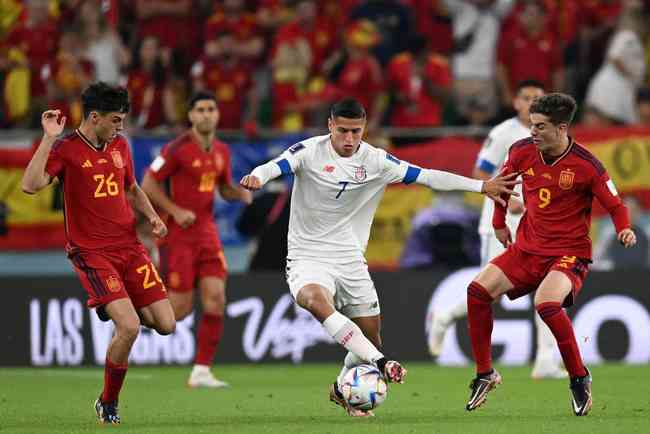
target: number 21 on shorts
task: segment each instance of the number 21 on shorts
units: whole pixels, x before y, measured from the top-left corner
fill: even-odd
[[[143,289],[148,289],[156,285],[156,281],[157,282],[162,284],[162,281],[157,272],[155,266],[151,263],[147,263],[137,268],[136,270],[138,274],[144,274],[143,285]]]

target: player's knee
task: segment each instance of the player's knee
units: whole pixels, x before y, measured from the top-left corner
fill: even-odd
[[[116,324],[116,334],[120,336],[124,339],[131,342],[135,341],[139,333],[141,324],[138,318],[134,317],[135,318],[124,321],[119,324]]]
[[[203,305],[203,311],[211,313],[217,315],[222,315],[224,311],[225,305],[225,291],[218,291],[205,298]]]
[[[319,292],[315,291],[305,291],[301,291],[301,295],[299,304],[304,308],[311,312],[321,310],[329,304],[327,299],[324,295]]]
[[[485,303],[492,303],[495,299],[495,295],[491,293],[491,291],[480,283],[475,280],[468,285],[467,290],[467,294],[468,300],[476,300]]]
[[[155,328],[159,335],[169,335],[174,333],[176,329],[176,322],[173,318],[169,318],[167,319],[161,320],[156,326]]]
[[[193,307],[191,302],[183,302],[179,303],[174,303],[173,308],[175,319],[177,321],[183,320],[186,317],[192,312],[192,307]]]

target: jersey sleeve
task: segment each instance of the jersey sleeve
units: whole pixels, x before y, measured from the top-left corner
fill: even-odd
[[[64,167],[64,162],[61,147],[62,143],[59,139],[58,141],[54,143],[50,151],[46,165],[45,172],[49,174],[51,178],[57,177],[60,179],[62,178],[62,174]]]
[[[382,178],[389,184],[402,182],[408,184],[414,183],[422,169],[397,158],[383,150],[380,150],[379,155],[379,165]]]
[[[272,160],[280,169],[282,175],[285,175],[298,172],[302,167],[309,152],[308,148],[301,141],[291,146],[287,149],[279,156]]]
[[[603,170],[603,173],[596,173],[592,179],[592,192],[599,202],[609,213],[615,226],[617,234],[624,229],[631,228],[628,210],[623,203],[617,191],[613,181],[610,178],[607,172]]]
[[[124,178],[126,190],[129,190],[136,182],[135,176],[134,165],[132,155],[129,144],[125,140],[124,153],[126,157],[125,172],[125,178]]]
[[[175,146],[173,149],[170,145],[166,145],[161,152],[161,154],[154,159],[150,166],[148,171],[156,181],[161,182],[165,180],[175,173],[179,166],[178,158]]]
[[[498,135],[493,130],[485,140],[479,153],[477,158],[476,165],[477,168],[489,174],[494,174],[504,160],[506,155],[506,148],[498,137]]]
[[[217,182],[217,184],[222,185],[232,185],[232,175],[231,156],[230,152],[226,146],[224,146],[222,154],[224,161],[224,165],[223,169],[219,175]]]

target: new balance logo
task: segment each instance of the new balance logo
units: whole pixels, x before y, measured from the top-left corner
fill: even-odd
[[[324,171],[330,173],[332,173],[335,169],[335,167],[331,165],[327,165],[324,167]]]
[[[91,164],[90,160],[86,160],[82,165],[82,168],[88,168],[93,167],[92,162]]]

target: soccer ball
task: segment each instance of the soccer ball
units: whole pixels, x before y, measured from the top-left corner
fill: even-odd
[[[374,409],[381,405],[385,401],[387,394],[387,384],[379,370],[375,366],[367,364],[363,364],[353,368],[347,372],[339,384],[339,389],[347,403],[353,408],[366,411]]]

